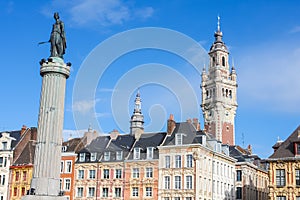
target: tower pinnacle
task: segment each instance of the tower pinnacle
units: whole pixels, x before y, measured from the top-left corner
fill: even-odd
[[[220,32],[220,16],[218,14],[217,20],[218,18],[217,27],[217,31]]]
[[[140,93],[138,89],[136,96],[135,101],[134,100],[135,104],[133,114],[131,117],[130,124],[130,133],[133,135],[135,135],[137,131],[138,130],[143,132],[144,128],[143,123],[144,125],[144,117],[141,110],[141,102]]]

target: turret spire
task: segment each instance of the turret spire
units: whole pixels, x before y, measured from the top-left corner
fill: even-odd
[[[217,20],[218,18],[217,27],[217,31],[220,32],[220,16],[218,14]]]
[[[141,106],[141,101],[139,89],[138,90],[135,99],[134,103],[135,103],[133,114],[131,117],[130,124],[130,133],[133,135],[135,135],[137,130],[140,130],[140,132],[144,130],[144,125],[143,127],[144,121],[144,117],[142,113]]]

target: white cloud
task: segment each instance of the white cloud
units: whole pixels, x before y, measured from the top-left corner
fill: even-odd
[[[87,129],[79,130],[70,130],[66,129],[64,130],[63,131],[63,137],[64,141],[65,141],[71,138],[79,138],[83,136],[86,131],[87,133]]]
[[[112,113],[95,113],[95,117],[98,118],[108,117],[112,116]]]
[[[291,113],[300,112],[299,101],[300,103],[300,81],[299,77],[300,71],[300,56],[299,58],[300,49],[289,45],[289,43],[279,43],[275,44],[267,44],[255,47],[239,56],[241,58],[237,64],[238,81],[241,88],[238,92],[240,92],[239,95],[243,102],[250,105],[250,107],[259,107],[269,111],[277,111]]]
[[[76,102],[74,102],[72,107],[74,112],[75,111],[82,113],[83,114],[84,114],[88,112],[95,107],[95,104],[101,100],[99,99],[95,99],[97,100],[84,100]]]
[[[121,0],[76,0],[72,1],[62,0],[55,0],[51,2],[51,4],[46,6],[42,9],[42,13],[47,16],[52,16],[54,11],[61,10],[69,14],[69,18],[72,24],[78,26],[100,25],[103,26],[120,25],[127,21],[138,19],[146,19],[152,16],[154,11],[153,7],[134,7],[133,5],[126,3]]]

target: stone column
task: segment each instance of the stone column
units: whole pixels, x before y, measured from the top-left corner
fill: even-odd
[[[35,153],[33,177],[31,185],[30,195],[23,197],[23,200],[66,199],[66,197],[59,196],[60,188],[60,172],[61,152],[62,136],[64,116],[64,108],[65,96],[66,80],[69,76],[70,72],[70,64],[65,64],[62,58],[55,57],[50,57],[47,61],[43,59],[40,63],[41,65],[40,70],[40,74],[43,78],[42,83],[42,87],[40,99],[40,103],[38,123],[36,147]]]

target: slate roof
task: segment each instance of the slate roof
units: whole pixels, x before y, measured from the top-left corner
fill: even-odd
[[[86,138],[75,138],[71,139],[62,143],[62,146],[66,146],[67,147],[65,152],[76,152],[80,150],[84,147],[84,139]]]
[[[202,143],[202,135],[206,135],[201,131],[197,131],[193,124],[188,122],[179,122],[181,123],[176,123],[176,126],[172,134],[173,135],[168,136],[165,141],[162,145],[163,146],[175,145],[175,135],[178,133],[183,133],[184,135],[182,143],[183,145],[186,144],[191,144]]]
[[[270,159],[278,159],[291,158],[295,158],[294,147],[294,142],[299,142],[299,139],[298,134],[300,134],[300,126],[298,126],[294,132],[283,142],[281,144],[278,148],[269,158]]]
[[[142,160],[147,159],[147,147],[154,147],[153,158],[154,159],[158,159],[159,157],[158,146],[160,146],[164,139],[167,133],[165,132],[158,132],[156,133],[143,133],[139,139],[139,140],[136,141],[132,149],[139,147],[140,149],[140,159],[138,160]],[[132,160],[133,158],[133,151],[131,151],[129,156],[128,159],[128,160]]]
[[[12,149],[17,145],[20,140],[21,136],[21,130],[18,130],[14,131],[6,131],[0,132],[0,136],[2,137],[2,133],[10,133],[10,137],[12,137],[16,139],[17,140],[12,140],[11,147]]]

